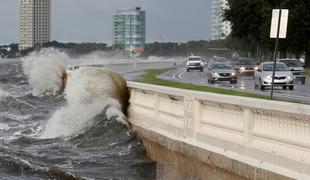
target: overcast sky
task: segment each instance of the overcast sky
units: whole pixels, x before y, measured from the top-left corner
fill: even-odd
[[[210,37],[210,8],[211,0],[52,0],[52,40],[64,42],[101,42],[112,43],[112,20],[113,12],[120,8],[129,8],[139,6],[146,11],[146,42],[161,41],[166,42],[171,41],[178,42],[182,42],[190,40],[208,40]],[[0,11],[0,44],[6,44],[17,41],[18,4],[19,0],[1,0]]]

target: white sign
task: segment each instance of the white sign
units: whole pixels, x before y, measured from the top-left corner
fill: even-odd
[[[287,31],[288,17],[289,10],[287,9],[274,9],[272,13],[271,27],[270,34],[270,38],[277,38],[278,31],[279,19],[280,21],[279,34],[279,38],[286,38]],[[280,15],[280,11],[281,13],[281,17],[279,17]]]

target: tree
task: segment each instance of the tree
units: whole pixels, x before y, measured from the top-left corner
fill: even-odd
[[[223,11],[224,20],[230,21],[232,25],[232,30],[231,35],[232,37],[241,39],[241,41],[245,41],[249,43],[252,47],[256,47],[257,57],[258,59],[260,54],[261,44],[261,38],[262,26],[264,18],[263,19],[262,8],[263,4],[262,1],[250,0],[228,0],[228,4],[229,8]],[[256,50],[251,50],[254,51]]]
[[[289,51],[294,53],[298,56],[305,52],[306,54],[306,66],[310,68],[310,14],[307,12],[310,8],[310,1],[304,0],[274,0],[276,1],[268,0],[255,0],[257,1],[249,0],[228,0],[228,8],[223,12],[224,19],[230,21],[232,25],[232,32],[231,34],[233,38],[237,38],[248,41],[250,46],[254,46],[254,42],[258,48],[265,48],[273,52],[274,44],[274,39],[270,39],[269,35],[271,20],[272,9],[278,8],[285,9],[289,9],[289,18],[287,38],[280,40],[280,51],[284,52]]]
[[[305,53],[306,55],[306,66],[310,68],[310,15],[308,11],[309,11],[310,5],[310,1],[304,0],[296,0],[292,1],[286,0],[284,4],[286,8],[287,7],[290,7],[288,35],[287,41],[288,45],[289,48],[298,55]]]

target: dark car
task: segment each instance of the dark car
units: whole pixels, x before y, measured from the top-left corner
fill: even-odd
[[[224,57],[216,57],[218,56],[214,57],[213,62],[227,63],[230,63],[230,60]]]
[[[302,64],[299,59],[279,59],[278,61],[286,64],[294,76],[296,80],[301,81],[302,84],[305,84],[305,78],[306,80],[304,69]]]
[[[237,66],[238,64],[238,74],[242,76],[243,75],[248,75],[253,76],[255,72],[258,68],[258,65],[257,67],[255,59],[251,58],[242,58],[238,61]]]

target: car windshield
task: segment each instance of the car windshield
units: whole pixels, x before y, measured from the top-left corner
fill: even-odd
[[[214,60],[217,62],[227,62],[229,61],[225,58],[223,57],[219,57]]]
[[[277,63],[276,66],[276,71],[288,71],[288,68],[285,64],[281,63]],[[263,67],[263,71],[273,71],[273,66],[275,66],[271,63],[269,64],[264,64]]]
[[[203,59],[199,58],[189,58],[189,61],[201,61]]]
[[[232,69],[232,66],[229,64],[213,64],[212,67],[212,69]]]
[[[298,60],[281,60],[279,61],[284,63],[289,67],[302,67],[302,65],[300,61]]]
[[[255,60],[253,59],[243,59],[241,60],[240,60],[239,64],[242,65],[255,65]]]

